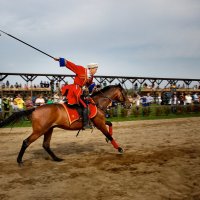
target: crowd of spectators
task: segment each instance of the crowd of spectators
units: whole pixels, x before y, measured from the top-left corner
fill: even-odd
[[[157,85],[157,86],[153,83],[149,85],[150,84],[144,83],[140,85],[139,86],[137,82],[133,85],[133,89],[136,91],[142,91],[144,88],[144,90],[147,89],[152,91],[156,91],[158,89],[163,89],[159,86],[161,85]],[[200,89],[200,85],[194,85],[189,87],[189,85],[185,85],[184,82],[182,85],[178,84],[179,85],[173,84],[167,86],[169,87],[165,86],[164,88],[166,89],[170,89],[174,87],[177,89],[184,89],[189,88],[195,90]]]
[[[52,81],[48,82],[50,81],[41,81],[40,84],[36,84],[30,85],[29,86],[26,84],[22,85],[22,84],[17,82],[14,84],[10,84],[10,82],[8,80],[4,83],[2,83],[2,89],[9,88],[13,88],[17,89],[24,88],[24,89],[31,88],[50,88],[52,84],[53,86],[54,84],[54,82]],[[59,83],[57,82],[55,83],[56,87],[57,87]]]
[[[49,96],[42,94],[37,95],[32,97],[30,96],[23,97],[21,94],[17,94],[16,96],[5,96],[1,97],[0,95],[0,112],[3,113],[3,117],[4,119],[8,116],[9,116],[11,112],[14,112],[28,109],[46,104],[59,103],[63,103],[64,101],[64,100],[63,96],[59,95],[57,94],[59,93],[55,93],[53,96]]]
[[[57,103],[61,103],[65,102],[65,97],[63,97],[60,93],[59,83],[55,83],[56,89],[56,91],[52,92],[50,93],[54,95],[50,95],[43,93],[41,93],[36,96],[23,96],[22,94],[18,94],[14,96],[12,95],[6,95],[0,96],[0,108],[1,116],[3,112],[3,117],[4,119],[13,112],[29,109],[33,107],[41,106],[47,104]],[[91,95],[94,91],[97,91],[101,89],[100,85],[94,85],[96,84],[90,86],[93,86],[88,88]],[[10,85],[8,81],[5,83],[7,84],[3,84],[3,88],[9,88],[11,87],[20,88],[23,86],[20,84],[16,83],[14,86]],[[38,87],[42,88],[46,88],[50,87],[52,83],[51,82],[49,83],[45,81],[41,81],[39,86]]]
[[[194,91],[192,92],[181,93],[179,92],[166,92],[160,93],[155,96],[155,93],[148,93],[145,95],[141,95],[138,93],[134,97],[130,97],[132,104],[138,111],[140,107],[149,108],[152,104],[165,105],[170,105],[175,112],[177,105],[181,105],[186,106],[194,104],[196,105],[200,104],[200,94]],[[64,97],[55,92],[53,96],[42,93],[36,96],[22,96],[20,93],[15,96],[0,96],[0,112],[4,114],[3,118],[6,118],[10,113],[27,109],[34,107],[40,106],[45,104],[60,103],[64,103]],[[34,85],[33,87],[45,88],[49,88],[52,83],[45,81],[41,81],[39,86]],[[14,87],[17,88],[21,88],[23,85],[16,83],[13,87],[8,81],[1,87],[10,88]],[[101,85],[95,85],[94,88],[92,86],[92,91],[97,91],[101,89]],[[112,103],[109,107],[117,107],[117,104]],[[138,88],[138,84],[134,84],[135,90]],[[196,85],[193,90],[200,88]],[[144,88],[149,86],[144,84]],[[183,87],[185,86],[178,86],[175,88]],[[55,84],[57,88],[59,86]]]
[[[140,96],[138,93],[137,96],[134,97],[132,101],[135,105],[137,109],[142,105],[144,107],[149,106],[154,103],[154,104],[163,105],[169,105],[174,106],[181,105],[186,106],[184,105],[200,104],[200,94],[196,92],[190,93],[192,92],[183,93],[185,92],[180,93],[172,92],[165,92],[162,94],[157,95],[159,96],[153,97],[149,94],[151,93],[147,93],[147,95]]]

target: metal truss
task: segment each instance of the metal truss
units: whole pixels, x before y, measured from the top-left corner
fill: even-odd
[[[138,87],[138,88],[144,85],[145,84],[149,86],[158,88],[165,87],[163,88],[169,87],[172,85],[176,85],[176,86],[180,85],[182,88],[183,84],[185,88],[188,88],[194,85],[200,85],[200,79],[177,78],[169,78],[149,77],[139,77],[119,76],[112,76],[96,75],[98,76],[94,76],[94,80],[95,80],[97,84],[104,85],[118,84],[119,83],[123,85],[128,85],[134,88],[134,87]],[[38,77],[45,77],[49,80],[55,82],[63,83],[67,83],[71,81],[70,79],[74,79],[75,75],[67,74],[42,74],[22,73],[0,73],[0,82],[4,81],[6,78],[10,78],[13,76],[20,76],[24,81],[28,82],[32,82]]]

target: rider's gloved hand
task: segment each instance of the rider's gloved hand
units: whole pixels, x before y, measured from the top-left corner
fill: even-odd
[[[54,58],[55,61],[59,61],[59,58]]]

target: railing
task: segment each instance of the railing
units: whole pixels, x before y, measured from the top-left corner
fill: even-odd
[[[107,110],[106,117],[115,120],[121,119],[126,120],[146,119],[155,119],[168,118],[185,117],[196,116],[200,116],[200,104],[180,105],[159,105],[153,104],[145,107],[141,106],[138,108],[134,106],[130,109],[127,109],[120,106],[112,107],[111,108]]]
[[[29,87],[30,88],[6,88],[0,89],[5,92],[10,91],[51,91],[51,88],[37,88],[31,87],[33,88]]]
[[[112,121],[138,120],[149,119],[157,119],[170,118],[187,117],[191,117],[196,116],[200,117],[200,103],[194,104],[195,103],[188,105],[158,105],[154,104],[145,107],[141,106],[138,108],[134,106],[132,108],[128,109],[125,108],[119,104],[118,105],[107,110],[105,114],[107,118],[111,120]],[[13,110],[7,111],[2,110],[0,113],[0,121],[6,118],[11,115],[14,111]]]
[[[139,91],[144,92],[151,92],[149,93],[154,92],[171,92],[172,89],[170,88],[141,88],[141,90]],[[192,88],[176,88],[176,92],[200,92],[200,89]]]

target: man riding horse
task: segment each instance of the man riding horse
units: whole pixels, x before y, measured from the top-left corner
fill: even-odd
[[[70,105],[81,105],[82,108],[83,106],[83,130],[90,128],[92,128],[89,123],[88,112],[88,107],[83,95],[83,88],[84,86],[89,87],[90,84],[92,84],[94,74],[96,73],[98,68],[98,64],[96,63],[91,63],[87,65],[87,68],[83,67],[84,66],[77,65],[63,58],[54,58],[55,61],[59,61],[60,65],[60,67],[66,67],[75,73],[76,75],[74,79],[74,83],[66,86],[67,87],[62,89],[67,90],[66,98],[67,98],[69,106]]]

